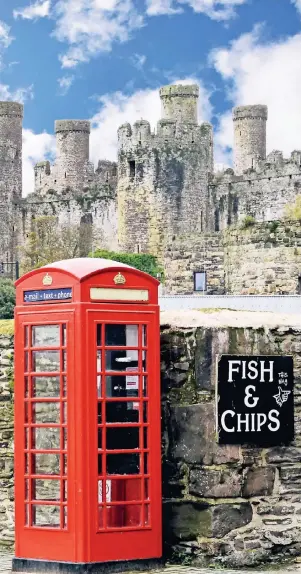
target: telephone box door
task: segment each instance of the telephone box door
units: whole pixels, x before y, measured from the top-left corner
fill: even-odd
[[[15,481],[16,503],[16,556],[20,557],[45,558],[62,561],[67,552],[76,559],[73,553],[75,536],[74,497],[74,480],[70,480],[72,471],[73,436],[69,431],[73,426],[72,414],[73,410],[74,318],[72,313],[53,312],[46,314],[29,315],[25,313],[17,316],[16,345],[18,356],[16,363],[15,424],[16,476]]]
[[[91,561],[102,561],[151,558],[161,557],[161,460],[159,352],[159,330],[157,313],[151,311],[146,313],[122,313],[106,312],[104,320],[96,320],[96,312],[89,312],[89,334],[87,351],[90,355],[88,381],[88,391],[90,403],[90,455],[92,476],[90,482],[92,486],[90,494],[91,521],[93,532],[91,542]],[[119,320],[122,315],[127,318],[123,321]]]

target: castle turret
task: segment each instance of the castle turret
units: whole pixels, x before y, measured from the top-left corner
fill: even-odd
[[[252,106],[241,106],[234,108],[233,112],[234,132],[234,166],[235,174],[240,175],[246,170],[254,167],[258,161],[266,159],[266,123],[268,115],[267,105],[254,105]]]
[[[89,148],[90,122],[85,120],[58,120],[55,122],[56,144],[57,154],[55,163],[56,187],[60,190],[69,187],[75,191],[82,191],[86,173],[86,167],[89,160]]]
[[[14,206],[14,199],[18,199],[22,197],[22,129],[23,107],[20,103],[4,101],[0,103],[0,216],[1,220],[0,229],[0,261],[14,261],[16,245],[18,245],[19,222],[15,221]]]
[[[199,94],[199,87],[196,85],[185,85],[178,84],[161,87],[160,91],[160,97],[162,105],[162,119],[172,120],[181,123],[188,123],[197,124],[198,120],[197,106]]]
[[[23,105],[13,102],[4,101],[0,103],[0,182],[1,188],[5,191],[8,201],[13,194],[22,197],[22,133]]]

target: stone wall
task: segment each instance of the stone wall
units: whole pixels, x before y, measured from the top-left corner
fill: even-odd
[[[13,369],[13,350],[12,321],[0,321],[0,549],[11,548],[14,542],[14,488],[13,465]]]
[[[289,159],[284,159],[281,152],[274,151],[263,161],[258,161],[254,168],[248,170],[242,175],[234,175],[233,169],[228,169],[223,173],[215,175],[209,183],[208,204],[209,213],[208,222],[208,230],[222,230],[244,219],[246,215],[250,215],[260,222],[284,219],[286,205],[294,203],[301,190],[301,177],[300,152],[294,151]]]
[[[163,438],[163,503],[165,555],[178,562],[191,563],[198,566],[225,566],[229,567],[252,566],[264,563],[279,562],[301,554],[301,360],[301,329],[285,327],[267,329],[237,328],[225,328],[217,330],[209,328],[187,329],[171,329],[166,326],[161,335]],[[219,446],[216,441],[215,412],[216,353],[245,354],[294,354],[295,392],[295,422],[296,440],[291,446],[262,449],[231,446]]]
[[[177,237],[167,245],[164,254],[165,281],[164,286],[166,293],[175,293],[188,294],[193,292],[194,288],[194,272],[206,272],[207,284],[206,294],[225,294],[224,263],[224,257],[223,236],[219,233],[197,235],[193,234]]]
[[[16,202],[15,209],[19,223],[19,245],[24,244],[28,235],[34,228],[34,220],[43,216],[47,216],[56,217],[59,226],[69,226],[74,229],[82,223],[91,225],[91,236],[93,240],[86,253],[81,253],[86,256],[92,248],[100,247],[104,249],[117,250],[117,218],[116,191],[114,185],[101,183],[100,189],[91,190],[84,195],[71,192],[60,193],[53,190],[51,194],[50,190],[45,197],[39,193],[35,193],[22,200]]]
[[[206,271],[207,277],[207,294],[296,294],[300,292],[299,279],[301,272],[301,224],[297,221],[252,223],[248,226],[233,226],[219,233],[207,233],[198,236],[194,234],[179,237],[167,245],[164,256],[165,278],[165,287],[166,293],[193,293],[194,287],[193,275],[194,271]]]
[[[168,313],[161,313],[162,456],[163,486],[164,556],[176,562],[198,565],[238,567],[290,560],[301,554],[301,322],[297,319],[294,326],[290,326],[290,316],[282,319],[270,314],[233,313],[223,311],[215,314],[194,312],[178,314],[172,322]],[[261,449],[218,445],[216,440],[215,413],[216,355],[223,353],[240,354],[292,354],[294,358],[295,392],[295,441],[290,446]],[[0,335],[1,390],[0,395],[0,452],[1,466],[0,489],[0,546],[13,547],[13,478],[12,445],[13,438],[11,381],[12,336]],[[231,322],[242,326],[230,327]],[[214,329],[210,324],[217,324],[221,325]]]
[[[233,294],[299,294],[298,278],[301,273],[301,227],[300,222],[273,222],[257,224],[246,229],[227,229],[224,234],[225,270],[225,283],[226,293]]]

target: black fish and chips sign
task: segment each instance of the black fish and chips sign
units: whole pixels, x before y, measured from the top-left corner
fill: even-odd
[[[219,444],[270,446],[289,444],[294,438],[293,368],[293,358],[289,356],[242,356],[222,355],[218,357],[217,412],[218,440]]]

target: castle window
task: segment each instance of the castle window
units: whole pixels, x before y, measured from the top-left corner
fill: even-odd
[[[136,252],[138,255],[141,251],[141,247],[140,244],[137,244],[136,247]]]
[[[115,165],[112,170],[112,175],[113,177],[117,176],[117,168]]]
[[[215,211],[215,231],[219,231],[220,229],[220,216],[219,211],[217,208]]]
[[[130,160],[129,163],[129,167],[130,177],[132,180],[135,176],[136,170],[136,165],[134,160]]]
[[[203,214],[202,210],[200,214],[201,216],[201,233],[203,230]]]
[[[66,177],[66,171],[65,173],[65,179]]]
[[[205,292],[207,288],[206,273],[207,272],[194,272],[194,291],[200,291]]]

